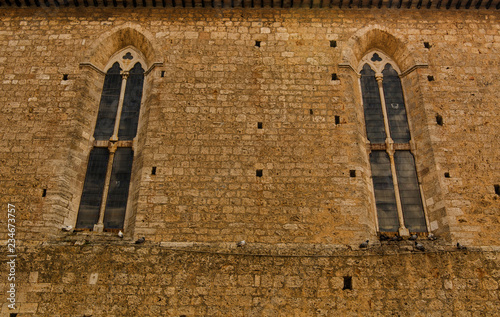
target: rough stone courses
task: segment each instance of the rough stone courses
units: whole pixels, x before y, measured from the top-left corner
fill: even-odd
[[[120,9],[77,10],[69,8],[43,12],[29,9],[3,10],[1,35],[2,111],[6,124],[2,128],[2,168],[4,195],[1,201],[19,204],[20,236],[31,240],[40,232],[57,236],[59,226],[75,221],[103,76],[81,62],[103,67],[110,55],[125,45],[134,44],[154,66],[147,78],[146,98],[141,119],[127,231],[157,241],[234,241],[244,238],[254,242],[316,242],[350,244],[376,232],[357,76],[350,69],[338,65],[352,64],[373,47],[389,52],[403,70],[422,64],[403,78],[416,153],[417,169],[423,186],[431,229],[450,240],[482,245],[498,242],[498,198],[492,186],[498,182],[498,88],[498,14],[486,11],[407,11],[403,22],[400,11],[382,10],[323,11],[319,10],[167,10],[141,9],[126,12],[127,20],[121,18]],[[443,117],[444,126],[435,124],[436,113]],[[351,169],[360,171],[355,179],[348,177]],[[263,178],[255,178],[256,169],[263,169]],[[153,165],[159,170],[156,176],[149,175]],[[340,80],[331,81],[331,73],[337,73]],[[337,48],[330,47],[330,40],[337,40]],[[335,125],[335,115],[340,117],[341,124]],[[41,197],[42,189],[47,189],[47,197]],[[263,129],[257,129],[257,122],[263,122]],[[423,41],[430,43],[430,49],[424,48]],[[255,40],[261,41],[261,47],[255,47]]]
[[[246,250],[238,250],[231,254],[220,254],[209,252],[177,251],[149,245],[133,246],[110,244],[106,245],[89,243],[81,246],[48,245],[20,249],[20,279],[19,290],[23,295],[19,301],[19,316],[182,316],[379,316],[494,316],[499,311],[498,290],[498,252],[446,251],[435,253],[392,252],[388,250],[382,255],[375,249],[340,254],[336,256],[267,256],[246,254]],[[352,277],[352,289],[345,289],[345,277]],[[8,314],[7,306],[2,305],[2,314]]]
[[[0,204],[16,204],[18,316],[319,316],[495,316],[499,310],[499,280],[500,198],[493,186],[500,183],[499,136],[500,23],[497,10],[326,9],[261,9],[257,10],[120,8],[4,8],[0,9]],[[440,238],[435,241],[421,240],[427,252],[416,252],[410,241],[378,243],[377,231],[358,77],[354,70],[359,60],[372,49],[384,50],[405,73],[402,77],[419,178],[422,185],[431,231]],[[109,233],[62,233],[61,226],[75,224],[104,77],[102,72],[111,55],[130,44],[142,52],[148,67],[134,163],[124,241]],[[0,213],[1,241],[7,242],[6,212]],[[0,269],[0,289],[5,295],[8,287],[5,269]],[[370,238],[368,251],[357,250],[358,244]],[[352,277],[352,290],[344,290],[344,277]],[[144,246],[131,244],[139,236],[147,237]],[[457,241],[469,247],[465,252],[453,247]],[[12,313],[2,300],[2,316]],[[246,248],[235,247],[239,240],[247,240]],[[436,115],[441,115],[444,124],[438,125]],[[263,170],[263,177],[256,177],[256,170]]]

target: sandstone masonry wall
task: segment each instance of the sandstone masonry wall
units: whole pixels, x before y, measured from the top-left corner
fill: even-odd
[[[500,113],[497,106],[500,95],[500,27],[498,10],[295,9],[79,8],[18,8],[1,6],[0,11],[0,202],[3,211],[8,203],[16,205],[17,276],[17,316],[389,316],[496,316],[500,310],[499,287],[500,196],[494,187],[500,184]],[[401,69],[417,171],[422,187],[429,229],[439,240],[423,240],[426,252],[417,252],[410,241],[379,243],[357,68],[361,58],[375,48],[389,55]],[[62,225],[75,225],[107,62],[111,55],[130,45],[143,53],[147,71],[123,241],[111,233],[62,233]],[[0,212],[0,241],[7,243],[7,212]],[[0,269],[0,292],[5,295],[8,289],[6,268]],[[370,248],[363,252],[356,246],[370,238]],[[458,241],[470,248],[461,252],[452,246]],[[12,313],[2,299],[2,317]],[[132,241],[144,235],[147,243],[137,246]],[[235,243],[246,239],[247,247],[237,248]],[[442,116],[443,124],[437,124],[436,115]]]
[[[104,316],[108,317],[137,316],[400,316],[496,316],[500,310],[499,291],[499,252],[484,252],[444,250],[436,253],[415,253],[392,248],[377,248],[366,251],[343,251],[332,254],[301,256],[297,253],[286,252],[282,256],[266,254],[257,255],[250,249],[226,251],[222,255],[202,249],[196,252],[170,249],[149,245],[140,246],[91,243],[79,246],[50,245],[24,248],[19,249],[18,298],[18,317],[39,316]],[[3,304],[2,317],[12,312]],[[345,279],[351,277],[351,289],[346,289]],[[5,283],[0,283],[0,289],[4,295],[7,290]]]
[[[0,95],[2,117],[0,154],[2,179],[0,203],[16,203],[19,211],[19,238],[24,241],[57,238],[63,224],[75,225],[103,78],[90,64],[102,69],[112,53],[131,44],[144,54],[150,70],[146,80],[145,99],[140,122],[126,232],[129,237],[145,236],[152,241],[197,241],[216,242],[245,240],[262,243],[303,243],[356,244],[377,232],[360,94],[356,75],[347,65],[357,68],[359,59],[372,48],[387,52],[406,73],[402,80],[406,96],[417,164],[431,230],[451,242],[461,241],[470,245],[499,245],[499,197],[493,186],[500,183],[498,85],[500,36],[497,11],[481,10],[373,10],[243,9],[61,8],[50,9],[22,8],[1,8],[0,49],[0,73],[3,79]],[[444,125],[436,125],[437,113],[443,117]],[[256,170],[263,170],[263,177],[256,177]],[[151,175],[152,166],[157,168],[157,175]],[[350,170],[356,170],[356,177],[350,177]],[[335,72],[340,80],[331,80]]]

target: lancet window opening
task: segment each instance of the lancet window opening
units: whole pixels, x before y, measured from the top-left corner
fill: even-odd
[[[367,138],[369,142],[370,162],[371,167],[378,226],[379,232],[396,232],[401,235],[407,235],[411,232],[427,232],[427,222],[423,202],[421,186],[417,177],[416,166],[411,144],[411,135],[408,122],[407,113],[401,80],[399,76],[400,72],[396,64],[382,52],[371,52],[362,59],[359,69],[361,89]]]
[[[133,49],[129,48],[119,52],[113,56],[108,64],[99,106],[94,132],[94,142],[89,157],[76,225],[76,229],[100,231],[117,231],[124,227],[134,154],[134,139],[136,138],[144,83],[144,68],[145,64],[140,54]]]

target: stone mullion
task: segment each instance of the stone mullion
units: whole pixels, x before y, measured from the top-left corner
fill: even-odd
[[[409,236],[409,230],[405,227],[404,220],[403,212],[397,177],[395,164],[394,157],[395,150],[394,149],[394,143],[391,137],[386,106],[383,88],[383,78],[382,74],[377,74],[376,78],[379,90],[380,97],[386,135],[386,151],[389,155],[394,189],[399,223],[399,228],[398,232],[400,236]]]
[[[99,218],[98,223],[94,225],[94,231],[98,232],[102,232],[104,228],[103,219],[104,221],[104,214],[107,202],[108,195],[110,182],[114,158],[115,153],[118,147],[117,143],[113,142],[110,142],[108,147],[110,152],[110,156],[109,156],[104,186],[102,199],[99,212]]]
[[[383,83],[382,85],[383,78],[382,74],[376,74],[376,80],[378,85],[381,104],[383,114],[385,133],[386,131],[386,144],[391,144],[394,142],[393,141],[391,137],[388,118],[386,106],[383,89]]]
[[[401,200],[398,181],[396,171],[394,156],[395,151],[392,145],[388,146],[386,152],[388,153],[390,160],[391,170],[395,195],[399,224],[399,236],[409,236],[409,230],[405,226]]]
[[[117,114],[114,127],[113,134],[110,139],[110,141],[118,141],[118,136],[119,128],[121,117],[122,110],[123,108],[124,98],[127,81],[129,74],[128,70],[121,73],[122,77],[122,80],[120,94],[118,107],[117,112]]]
[[[124,98],[127,80],[130,72],[122,72],[122,79],[119,101],[115,123],[114,127],[113,134],[108,142],[108,146],[110,153],[107,168],[104,187],[103,192],[103,196],[100,207],[99,214],[99,218],[98,223],[94,225],[94,231],[99,232],[103,232],[104,228],[104,215],[106,207],[112,170],[114,158],[115,153],[118,147],[121,147],[118,141],[118,134],[121,117],[121,113],[123,108]]]

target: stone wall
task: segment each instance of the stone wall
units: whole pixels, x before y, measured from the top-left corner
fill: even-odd
[[[500,198],[494,186],[500,184],[499,87],[500,26],[498,10],[295,9],[67,8],[18,8],[1,6],[0,11],[0,203],[16,205],[17,266],[16,271],[17,309],[12,312],[2,300],[2,317],[16,311],[21,316],[427,316],[492,316],[500,312],[498,292],[499,274]],[[376,216],[357,70],[360,59],[374,48],[388,54],[401,69],[417,171],[422,186],[429,229],[439,240],[421,240],[427,251],[419,253],[409,241],[379,243],[377,236]],[[103,69],[111,56],[129,45],[142,52],[148,65],[123,242],[112,233],[81,232],[62,233],[62,225],[75,225],[103,81]],[[7,242],[7,212],[0,213],[0,240]],[[0,280],[2,295],[8,291],[7,270],[1,269]],[[370,238],[370,248],[363,252],[356,246]],[[466,252],[452,247],[458,241],[470,247]],[[147,244],[136,246],[132,241],[145,235]],[[247,240],[247,247],[236,248],[239,240]]]
[[[64,8],[2,8],[0,35],[1,113],[1,204],[14,203],[18,210],[18,236],[20,241],[49,240],[61,235],[61,225],[75,225],[103,78],[101,71],[112,53],[131,44],[144,54],[149,69],[141,118],[125,234],[131,239],[144,235],[151,241],[235,242],[244,239],[253,243],[322,243],[354,246],[366,238],[373,238],[377,231],[359,87],[354,70],[361,57],[374,48],[384,51],[394,59],[402,71],[419,177],[423,190],[431,231],[452,243],[459,241],[468,245],[497,245],[500,237],[499,200],[493,185],[500,183],[498,85],[500,37],[497,10],[372,10],[244,9]],[[438,113],[443,119],[443,126],[436,123]],[[256,170],[263,170],[263,177],[256,177]],[[356,170],[356,177],[350,177],[350,170]]]
[[[488,251],[461,251],[446,249],[429,252],[415,252],[389,245],[360,251],[318,249],[312,254],[276,247],[270,253],[251,246],[237,249],[177,248],[166,248],[148,244],[137,246],[110,241],[106,244],[87,242],[83,245],[54,244],[19,249],[17,281],[18,310],[8,310],[7,303],[2,305],[2,317],[11,312],[19,312],[18,317],[39,316],[104,316],[108,317],[138,316],[494,316],[500,311],[499,288],[499,253]],[[1,294],[7,291],[2,269]]]

